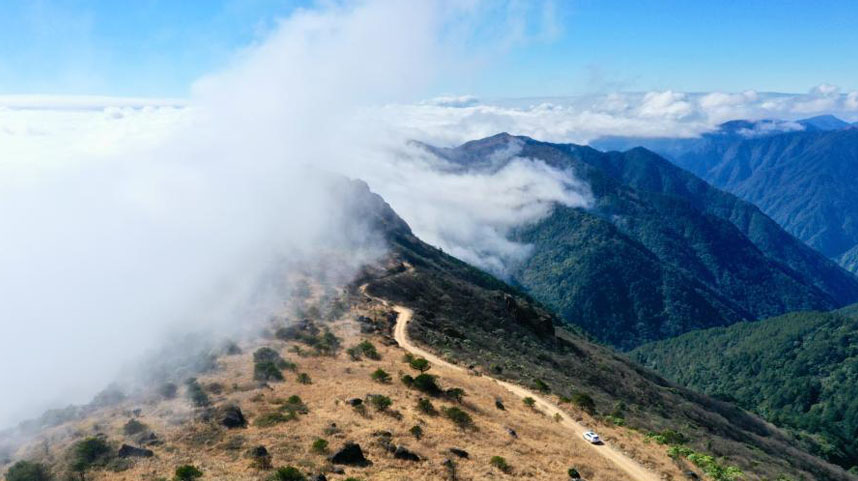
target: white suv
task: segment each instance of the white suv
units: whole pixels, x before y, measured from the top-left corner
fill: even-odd
[[[588,431],[583,434],[583,438],[587,441],[593,444],[600,444],[602,443],[601,439],[598,434],[592,431]]]

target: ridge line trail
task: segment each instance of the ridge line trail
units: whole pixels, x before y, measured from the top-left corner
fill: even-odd
[[[536,406],[549,416],[560,415],[562,419],[560,424],[572,431],[577,442],[582,443],[637,481],[662,481],[660,477],[623,453],[607,445],[596,446],[586,441],[582,438],[584,432],[589,430],[585,426],[573,419],[564,411],[538,394],[520,386],[484,374],[482,376],[490,379],[520,398],[531,397],[536,401]],[[360,287],[361,292],[369,297],[375,299],[392,308],[398,314],[394,330],[394,338],[400,347],[413,354],[425,358],[436,366],[462,372],[467,372],[464,368],[448,362],[428,351],[411,343],[407,335],[407,326],[413,315],[413,310],[400,305],[390,305],[387,301],[370,296],[366,293],[365,284]]]

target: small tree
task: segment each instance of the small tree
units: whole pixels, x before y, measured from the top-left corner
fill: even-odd
[[[409,363],[410,367],[423,373],[427,371],[432,367],[429,361],[424,358],[413,358]]]
[[[508,473],[512,470],[506,459],[500,456],[493,456],[490,460],[490,464],[504,473]]]
[[[175,473],[175,481],[192,481],[199,478],[203,476],[203,472],[195,466],[191,465],[183,465],[176,468]]]
[[[536,379],[534,382],[536,389],[543,393],[547,393],[550,392],[550,388],[547,383],[546,383],[541,379]]]
[[[392,401],[389,397],[382,395],[373,395],[369,397],[369,401],[376,410],[380,411],[384,411],[388,409],[392,405]]]
[[[523,402],[527,407],[531,408],[531,409],[535,407],[535,399],[531,397],[527,397],[523,398]]]
[[[577,480],[582,478],[580,474],[576,468],[572,467],[573,468],[569,468],[568,473],[569,478],[573,480]]]
[[[413,383],[413,387],[427,394],[434,396],[438,396],[442,391],[440,387],[437,383],[436,377],[428,374],[423,373],[414,378]]]
[[[379,368],[371,374],[371,377],[374,381],[385,384],[390,382],[391,378],[390,374],[383,370],[384,369]]]
[[[94,466],[101,466],[107,463],[111,455],[111,448],[105,440],[99,437],[90,437],[76,443],[71,446],[71,466],[74,471],[81,473]]]
[[[422,427],[418,425],[413,425],[409,430],[409,431],[415,438],[419,440],[423,437],[423,431]]]
[[[310,376],[306,373],[303,372],[298,374],[296,379],[298,383],[307,385],[312,384],[312,381]]]
[[[413,387],[414,385],[414,377],[410,375],[406,374],[401,377],[401,381],[405,386],[409,387]]]
[[[161,385],[158,391],[160,395],[166,399],[173,399],[177,396],[178,388],[175,383],[166,383]]]

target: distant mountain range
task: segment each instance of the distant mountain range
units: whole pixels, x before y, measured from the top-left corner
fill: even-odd
[[[728,400],[757,413],[778,425],[796,430],[799,439],[815,440],[815,453],[844,467],[858,466],[858,360],[858,305],[837,312],[827,313],[811,312],[795,313],[767,320],[693,332],[671,339],[642,346],[633,352],[633,358],[690,388]]]
[[[501,134],[450,149],[426,148],[468,169],[501,168],[496,152],[517,150],[519,157],[541,160],[552,167],[572,170],[592,188],[596,203],[591,209],[556,207],[550,217],[513,233],[516,240],[534,245],[533,256],[515,270],[512,280],[571,323],[578,325],[597,338],[626,350],[649,341],[671,337],[693,329],[732,324],[743,320],[763,318],[795,310],[830,309],[858,301],[858,279],[790,235],[754,206],[715,188],[642,147],[624,152],[603,153],[586,146],[540,142],[529,138]]]
[[[712,184],[758,206],[788,231],[828,257],[836,260],[854,272],[858,272],[858,181],[858,125],[848,123],[832,116],[820,116],[793,122],[773,120],[749,121],[740,120],[724,123],[715,131],[696,138],[647,138],[617,137],[603,138],[593,142],[593,146],[602,150],[624,150],[642,146],[654,151]]]

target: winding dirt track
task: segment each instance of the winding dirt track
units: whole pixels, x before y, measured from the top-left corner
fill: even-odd
[[[565,412],[558,407],[537,394],[520,386],[486,376],[520,398],[530,397],[534,399],[538,408],[551,417],[558,413],[562,418],[561,425],[566,427],[574,433],[573,439],[597,453],[635,480],[640,481],[661,481],[660,477],[623,453],[607,445],[593,445],[586,441],[582,437],[587,428],[573,419]],[[393,337],[402,348],[417,356],[425,358],[436,366],[458,371],[466,371],[462,367],[454,365],[423,349],[411,343],[407,335],[407,326],[413,315],[412,310],[402,306],[391,306],[398,314]]]

